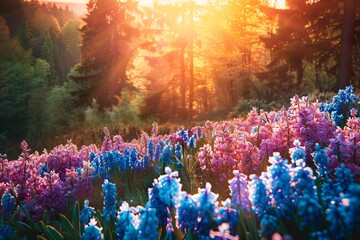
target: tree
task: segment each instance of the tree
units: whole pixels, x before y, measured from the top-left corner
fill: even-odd
[[[134,27],[130,25],[131,17],[130,10],[134,7],[132,1],[123,2],[119,2],[115,0],[90,0],[87,5],[88,13],[84,19],[85,24],[81,29],[83,39],[81,49],[81,59],[80,64],[75,67],[73,72],[78,74],[69,76],[74,80],[84,86],[87,94],[81,94],[84,98],[80,100],[84,103],[90,104],[94,97],[102,108],[110,107],[117,102],[116,96],[121,95],[121,91],[125,85],[126,75],[126,67],[134,47],[132,44],[137,32]]]
[[[356,15],[356,0],[344,0],[344,10],[342,26],[341,43],[339,59],[339,74],[337,84],[337,89],[343,89],[350,84],[351,70],[351,63],[354,34]]]

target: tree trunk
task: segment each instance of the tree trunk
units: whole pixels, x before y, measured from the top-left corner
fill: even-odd
[[[350,83],[351,65],[351,56],[353,41],[354,29],[356,13],[356,0],[344,0],[344,14],[342,28],[341,44],[339,60],[339,75],[337,81],[337,88],[342,89],[346,87]]]

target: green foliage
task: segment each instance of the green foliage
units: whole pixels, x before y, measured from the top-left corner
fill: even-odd
[[[80,87],[73,81],[69,80],[64,83],[64,85],[55,87],[51,90],[47,99],[46,111],[48,119],[46,128],[48,132],[53,133],[60,132],[64,130],[77,125],[79,121],[80,114],[79,109],[75,108],[77,99],[76,93],[79,91]]]

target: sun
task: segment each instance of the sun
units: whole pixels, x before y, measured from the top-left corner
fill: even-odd
[[[286,0],[269,0],[269,6],[279,9],[286,9],[287,5],[286,7]]]

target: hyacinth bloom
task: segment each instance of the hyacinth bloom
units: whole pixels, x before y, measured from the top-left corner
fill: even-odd
[[[260,221],[260,230],[259,232],[261,236],[266,238],[269,239],[273,236],[273,234],[279,231],[279,227],[277,223],[277,219],[275,216],[268,214],[264,214]]]
[[[120,207],[120,212],[118,213],[116,227],[116,232],[119,240],[120,239],[127,239],[131,240],[132,239],[136,239],[137,235],[137,233],[135,223],[135,217],[133,213],[135,211],[134,209],[129,207],[129,205],[125,200]]]
[[[166,166],[165,171],[165,175],[162,175],[158,178],[159,182],[159,194],[160,198],[165,205],[170,208],[176,206],[181,191],[181,187],[180,180],[178,177],[179,176],[177,171],[172,172],[170,168]]]
[[[229,231],[231,235],[235,235],[236,226],[240,223],[239,211],[238,210],[231,207],[231,200],[229,199],[227,199],[221,203],[223,207],[219,207],[217,211],[217,222],[219,226],[223,223],[228,223],[229,229],[230,227]]]
[[[99,240],[103,239],[103,236],[101,232],[102,230],[103,229],[97,226],[96,227],[97,221],[94,219],[96,218],[92,218],[89,223],[89,224],[85,226],[84,231],[81,237],[84,240]]]
[[[294,144],[295,147],[289,149],[289,152],[292,160],[295,161],[299,159],[306,159],[306,156],[305,147],[302,147],[300,141],[295,139]]]
[[[163,150],[163,151],[161,155],[161,160],[165,166],[166,166],[170,165],[171,161],[172,151],[173,153],[173,147],[169,145],[166,145]]]
[[[341,166],[335,169],[335,173],[336,181],[337,181],[336,185],[340,193],[345,193],[349,192],[349,187],[353,184],[354,178],[353,180],[353,175],[350,169],[346,168],[344,164],[341,164]]]
[[[194,232],[197,225],[197,219],[196,204],[194,200],[191,195],[186,193],[187,192],[183,192],[182,191],[177,210],[177,219],[178,225],[180,229],[182,232],[186,232],[190,230]]]
[[[270,202],[271,202],[268,191],[265,185],[263,180],[265,177],[265,175],[259,178],[259,177],[253,174],[254,175],[250,175],[251,182],[249,184],[249,190],[250,194],[249,195],[249,199],[251,200],[253,211],[261,218],[263,214],[268,213],[271,209]]]
[[[195,230],[198,235],[201,236],[208,236],[210,231],[210,223],[215,214],[215,210],[217,206],[217,203],[218,195],[212,192],[211,191],[211,187],[212,187],[210,183],[206,183],[206,185],[204,189],[199,189],[199,191],[197,194],[193,195],[193,200],[194,200],[196,204],[197,222],[197,226]]]
[[[327,101],[327,102],[320,105],[320,110],[321,110],[330,114],[331,118],[335,123],[338,126],[343,126],[347,118],[351,115],[349,111],[353,108],[356,108],[358,104],[359,100],[359,99],[353,92],[353,88],[352,86],[348,86],[343,90],[339,90],[338,94],[334,96],[332,102]]]
[[[322,207],[319,203],[317,198],[314,198],[314,197],[307,194],[304,194],[302,198],[298,201],[298,206],[297,204],[299,216],[301,217],[302,221],[302,226],[304,227],[308,226],[312,224],[316,225],[320,223],[316,220],[323,215],[322,214]]]
[[[155,150],[154,160],[159,161],[161,157],[162,151],[162,146],[159,142],[158,144],[157,142]]]
[[[235,177],[228,181],[231,193],[230,192],[231,198],[231,206],[236,209],[241,209],[247,211],[251,210],[250,209],[249,192],[247,184],[247,176],[242,173],[239,173],[238,169],[233,171],[234,176]]]
[[[182,150],[182,148],[180,144],[176,144],[175,147],[175,156],[178,161],[181,161],[183,157]]]
[[[344,209],[344,214],[345,212],[344,218],[347,228],[352,231],[360,226],[360,214],[359,216],[360,208],[360,186],[355,184],[354,184],[350,186],[348,194],[344,194],[344,198],[342,200],[342,205]]]
[[[111,217],[115,218],[116,216],[116,205],[117,197],[116,186],[115,184],[110,182],[106,179],[102,185],[103,198],[103,202],[104,206],[103,209],[102,216],[105,216],[107,221],[109,221]]]
[[[89,206],[89,201],[87,200],[84,201],[84,206],[82,210],[80,212],[80,221],[83,226],[89,223],[91,218],[92,219],[95,215],[95,213],[94,208]]]
[[[337,204],[331,204],[327,210],[326,211],[326,219],[329,224],[329,230],[332,235],[335,239],[345,239],[345,227],[346,229],[345,223],[343,217],[345,215],[344,208],[341,207]]]
[[[326,178],[328,177],[329,170],[328,165],[329,159],[325,152],[325,151],[321,146],[320,144],[316,144],[315,146],[315,150],[317,150],[312,154],[315,165],[317,167],[317,171],[319,175],[319,177]]]
[[[0,238],[3,239],[12,239],[14,238],[13,234],[14,236],[14,231],[11,227],[10,225],[6,224],[0,224]]]
[[[198,154],[198,157],[200,165],[201,170],[205,172],[205,171],[209,171],[211,170],[211,166],[210,164],[211,160],[212,150],[211,146],[208,144],[203,145],[205,146],[200,147]]]
[[[148,205],[144,208],[139,206],[138,209],[140,213],[140,218],[139,216],[140,223],[138,229],[138,234],[137,239],[140,240],[156,239],[158,235],[157,226],[158,226],[156,214],[156,210],[154,208],[150,208]]]
[[[14,197],[9,193],[4,193],[1,199],[1,211],[3,216],[11,216],[11,215],[15,209],[15,203],[16,201]]]
[[[178,131],[177,134],[177,141],[180,142],[180,143],[186,145],[184,144],[188,144],[189,138],[188,132],[184,129],[182,129]]]
[[[318,198],[315,183],[315,177],[313,176],[313,172],[311,168],[306,166],[305,162],[303,159],[299,159],[295,161],[297,167],[291,169],[293,174],[292,183],[294,190],[294,199],[295,203],[296,203],[306,195],[316,201],[318,200]]]
[[[190,144],[188,144],[190,148],[196,148],[196,138],[192,136],[191,138],[190,136],[189,143]]]
[[[148,143],[147,152],[148,155],[151,161],[154,160],[155,148],[154,142],[153,139],[150,139]]]
[[[291,178],[290,173],[290,168],[287,160],[281,158],[280,153],[274,153],[273,156],[268,161],[273,165],[268,168],[270,186],[271,188],[271,194],[275,205],[277,209],[277,213],[279,218],[290,218],[291,214],[290,213],[294,207],[292,200],[292,194],[290,182]]]
[[[160,196],[160,184],[158,180],[159,179],[154,179],[153,186],[154,187],[148,190],[149,198],[149,204],[151,208],[155,209],[157,218],[158,218],[158,223],[159,227],[166,226],[170,223],[170,210],[166,204],[163,201]]]

